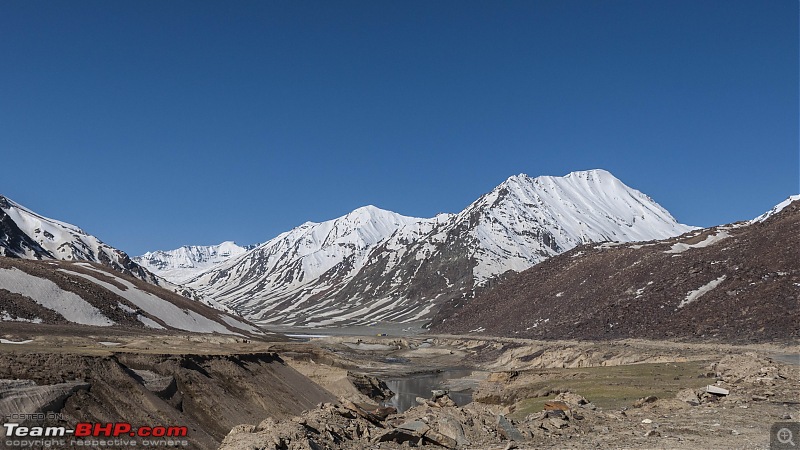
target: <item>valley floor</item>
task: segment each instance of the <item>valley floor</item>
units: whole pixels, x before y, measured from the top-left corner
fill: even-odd
[[[125,421],[141,425],[189,425],[192,448],[250,449],[255,448],[406,448],[420,444],[468,449],[544,448],[770,448],[770,430],[774,423],[800,421],[800,346],[771,344],[738,345],[632,340],[599,342],[541,341],[464,336],[332,336],[292,341],[278,336],[262,341],[248,341],[243,338],[173,333],[149,334],[133,331],[4,323],[0,336],[0,380],[31,380],[39,389],[32,395],[29,386],[7,381],[0,384],[0,415],[48,410],[62,414],[60,423]],[[416,407],[392,414],[375,408],[392,400],[380,397],[380,380],[411,380],[436,372],[454,375],[439,386],[452,392],[446,396],[419,393]],[[471,395],[474,402],[460,407],[449,399],[457,394]],[[726,396],[705,393],[708,385],[729,391]]]

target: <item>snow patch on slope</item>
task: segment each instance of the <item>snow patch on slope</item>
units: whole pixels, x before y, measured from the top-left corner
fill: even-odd
[[[672,245],[670,250],[664,252],[668,254],[677,254],[682,253],[690,249],[702,248],[707,247],[731,236],[725,231],[720,231],[720,232],[707,236],[704,240],[695,244],[687,244],[679,242]]]
[[[110,326],[115,324],[100,311],[75,293],[64,290],[50,280],[34,276],[15,268],[9,269],[0,269],[0,288],[30,298],[40,305],[56,312],[69,321],[78,324],[100,326]]]
[[[723,276],[711,281],[695,290],[688,292],[686,298],[679,303],[678,309],[682,308],[687,305],[695,301],[702,296],[709,292],[715,288],[727,278],[724,274]]]
[[[89,275],[64,269],[57,270],[86,279],[105,288],[115,294],[127,300],[151,316],[157,318],[170,327],[183,330],[204,333],[216,332],[231,335],[231,331],[222,325],[195,312],[187,309],[182,309],[168,301],[147,292],[141,290],[128,281],[119,277],[114,277],[115,282],[125,287],[121,289],[114,284],[109,283]],[[142,315],[139,320],[146,325],[153,326],[149,321],[142,320]],[[109,273],[100,272],[107,276],[113,276]]]

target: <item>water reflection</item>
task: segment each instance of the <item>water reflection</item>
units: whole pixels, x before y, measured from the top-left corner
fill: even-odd
[[[431,397],[431,391],[435,389],[448,389],[445,385],[448,380],[466,377],[472,374],[472,370],[460,369],[453,369],[435,373],[416,374],[401,378],[385,379],[386,384],[395,394],[389,401],[385,402],[386,405],[393,406],[402,412],[416,405],[416,397],[421,397],[427,399]],[[457,405],[462,406],[472,401],[472,391],[470,389],[457,392],[450,390],[449,395]]]

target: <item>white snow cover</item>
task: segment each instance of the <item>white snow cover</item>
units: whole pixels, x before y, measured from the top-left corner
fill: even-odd
[[[560,177],[529,178],[525,175],[513,176],[458,214],[442,214],[430,219],[406,217],[371,206],[360,208],[345,216],[321,223],[306,223],[211,269],[191,280],[188,285],[200,292],[216,299],[256,322],[292,325],[330,325],[342,323],[366,324],[382,320],[406,322],[424,319],[435,307],[435,298],[408,299],[403,290],[427,262],[444,254],[451,243],[468,247],[473,287],[507,271],[521,271],[547,258],[586,242],[655,240],[676,236],[695,228],[677,223],[668,212],[644,194],[627,186],[605,170],[591,170]],[[382,274],[358,277],[362,272],[380,266]],[[333,298],[346,288],[348,295],[346,304]],[[453,281],[440,274],[447,287],[453,286]]]
[[[790,204],[795,201],[800,200],[800,195],[793,195],[791,196],[774,207],[769,211],[755,218],[750,221],[751,224],[762,222],[766,220],[774,215],[778,213]]]
[[[673,245],[670,250],[663,252],[669,254],[678,254],[694,248],[703,248],[709,246],[731,236],[727,231],[721,231],[714,234],[709,235],[702,241],[695,244],[687,244],[679,242],[674,244]]]
[[[687,305],[695,301],[702,296],[715,288],[726,279],[726,275],[725,275],[711,281],[695,290],[688,292],[686,298],[678,305],[678,309],[682,308]]]
[[[220,244],[211,246],[184,246],[173,250],[148,252],[143,255],[131,258],[136,262],[150,271],[176,284],[181,285],[211,268],[248,251],[248,249],[240,246],[231,241],[225,241]]]
[[[3,209],[22,231],[53,255],[56,259],[63,260],[88,261],[101,262],[100,254],[104,254],[107,260],[113,261],[119,264],[123,253],[107,245],[94,236],[88,234],[76,226],[42,216],[6,198],[10,207]],[[36,259],[27,248],[28,253],[19,257]]]
[[[140,277],[143,281],[157,285],[183,296],[224,312],[233,313],[229,308],[206,296],[200,295],[189,289],[171,282],[164,278],[145,271],[141,274],[137,268],[128,261],[128,256],[123,252],[105,244],[95,237],[86,233],[76,226],[42,216],[2,196],[3,205],[2,209],[24,234],[41,246],[49,255],[27,247],[23,242],[21,252],[16,249],[12,250],[16,256],[27,259],[50,259],[51,255],[54,259],[70,261],[85,261],[97,263],[117,269],[124,267],[130,270],[132,275]],[[246,249],[229,242],[225,242],[217,246],[207,247],[197,247],[197,253],[202,255],[205,250],[208,258],[222,260],[230,256],[239,254]],[[10,250],[0,246],[0,257]],[[208,267],[213,266],[211,259]],[[202,269],[187,269],[189,271]]]
[[[248,252],[226,262],[192,280],[189,285],[202,293],[219,300],[235,309],[236,302],[252,300],[252,296],[246,293],[261,286],[269,286],[269,294],[277,301],[287,296],[302,295],[312,295],[315,291],[314,285],[321,276],[338,265],[347,264],[342,270],[342,276],[346,279],[364,266],[369,252],[384,239],[403,226],[416,224],[420,219],[404,216],[372,206],[365,206],[339,218],[320,223],[308,222],[265,243]],[[284,306],[283,311],[291,311],[296,304]],[[336,314],[344,312],[336,309]]]
[[[477,283],[481,283],[508,270],[521,271],[549,257],[584,243],[608,241],[625,242],[662,239],[679,235],[694,228],[679,223],[663,208],[644,194],[625,185],[607,171],[598,169],[571,173],[563,177],[541,176],[533,179],[524,174],[512,177],[476,202],[459,215],[465,218],[476,209],[487,211],[472,234],[482,243],[478,250],[479,263],[473,271]],[[541,235],[532,237],[524,231],[541,230]],[[546,235],[559,250],[545,242]]]
[[[137,315],[137,319],[141,322],[147,327],[155,329],[167,329],[161,325],[148,317],[144,316],[140,314],[141,315]]]
[[[122,290],[115,285],[89,275],[64,269],[57,270],[86,279],[105,288],[115,294],[124,298],[151,316],[157,318],[172,328],[202,333],[218,332],[225,334],[234,334],[220,323],[216,322],[188,309],[183,309],[170,302],[138,288],[133,284],[123,278],[115,277],[115,281],[126,288]],[[150,321],[145,321],[141,315],[140,319],[145,325],[154,326]],[[114,276],[109,272],[100,272],[107,276]]]
[[[12,341],[13,340],[1,339],[0,337],[0,344],[26,344],[32,342],[34,341],[32,340]]]
[[[28,297],[40,305],[56,312],[72,323],[100,326],[110,326],[115,324],[99,310],[76,294],[62,289],[52,281],[34,276],[15,268],[9,269],[0,269],[0,288]]]
[[[27,319],[25,318],[12,316],[11,314],[6,311],[0,311],[0,321],[15,322],[21,322],[34,323],[38,324],[43,322],[41,318]]]

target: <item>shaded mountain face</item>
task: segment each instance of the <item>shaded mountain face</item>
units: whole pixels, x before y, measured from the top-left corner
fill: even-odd
[[[457,214],[444,214],[428,219],[406,217],[373,207],[361,208],[343,217],[319,224],[306,223],[204,273],[189,282],[189,286],[224,303],[252,320],[285,325],[308,325],[317,326],[372,323],[377,321],[410,322],[429,319],[442,302],[453,299],[467,299],[505,274],[522,270],[582,243],[612,240],[624,242],[667,238],[693,229],[675,221],[669,213],[644,194],[628,187],[604,170],[572,173],[564,177],[541,177],[513,176]]]
[[[183,284],[200,274],[230,259],[240,255],[256,246],[242,247],[233,242],[227,241],[220,244],[211,246],[184,246],[174,250],[148,252],[143,255],[132,258],[135,262],[150,271],[176,284]]]
[[[255,327],[239,318],[188,299],[175,293],[130,276],[124,275],[101,264],[85,262],[71,262],[51,260],[41,261],[0,257],[0,322],[21,322],[104,327],[119,327],[157,330],[176,330],[203,333],[244,334],[263,334]]]
[[[158,280],[149,272],[134,262],[126,253],[107,245],[94,236],[88,234],[76,226],[44,217],[20,205],[5,197],[0,196],[0,256],[28,259],[54,259],[68,261],[85,261],[99,263],[119,272],[153,283],[158,284]]]
[[[800,206],[800,198],[793,198],[753,221],[691,231],[676,238],[636,244],[588,244],[554,257],[520,273],[512,275],[466,304],[448,303],[439,310],[431,329],[437,333],[476,334],[542,339],[616,339],[621,338],[678,339],[698,339],[735,342],[796,341],[800,336]]]

